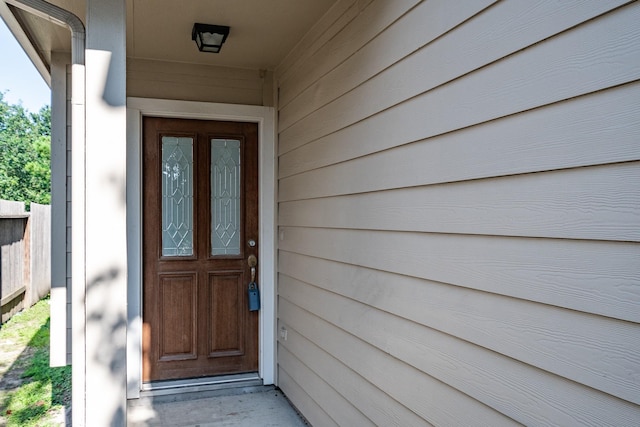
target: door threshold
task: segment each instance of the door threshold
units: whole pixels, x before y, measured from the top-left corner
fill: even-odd
[[[143,383],[140,397],[149,397],[187,393],[194,393],[214,391],[232,388],[254,387],[263,385],[263,381],[259,376],[257,372],[249,373],[226,375],[211,377],[174,380],[155,381]]]

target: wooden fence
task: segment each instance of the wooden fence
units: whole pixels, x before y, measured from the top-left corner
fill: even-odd
[[[0,323],[4,323],[17,312],[32,305],[50,292],[51,274],[51,210],[49,206],[32,203],[30,207],[30,212],[26,212],[24,203],[0,200]]]

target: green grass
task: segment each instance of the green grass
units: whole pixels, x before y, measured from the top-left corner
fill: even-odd
[[[27,345],[36,335],[39,331],[46,323],[49,318],[49,299],[45,298],[30,308],[14,315],[10,320],[1,326],[0,331],[0,342],[14,342],[21,345]],[[34,343],[41,347],[46,346],[49,343],[41,341]]]
[[[24,384],[15,391],[9,394],[1,405],[7,422],[7,427],[16,426],[27,427],[34,426],[49,426],[54,425],[50,419],[51,411],[70,404],[71,388],[71,367],[53,368],[49,367],[49,301],[45,298],[31,308],[15,316],[0,329],[0,343],[11,342],[28,346],[34,351],[33,355],[25,359]]]

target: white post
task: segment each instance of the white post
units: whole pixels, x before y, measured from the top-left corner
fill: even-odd
[[[86,59],[86,217],[85,221],[86,291],[85,314],[86,323],[85,342],[86,372],[85,397],[86,401],[85,426],[126,426],[126,336],[127,314],[126,177],[126,59],[125,0],[87,0]]]

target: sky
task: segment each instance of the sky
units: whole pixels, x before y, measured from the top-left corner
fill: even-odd
[[[4,100],[10,104],[17,104],[21,101],[24,108],[32,112],[37,112],[42,107],[50,104],[50,89],[16,40],[5,25],[4,21],[0,18],[0,91],[4,93]]]

